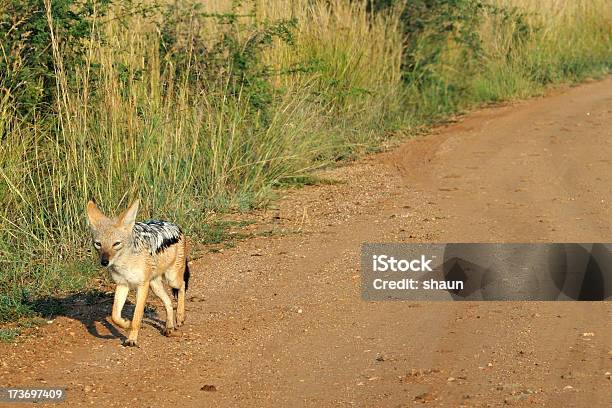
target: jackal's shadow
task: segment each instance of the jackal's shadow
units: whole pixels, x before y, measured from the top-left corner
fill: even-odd
[[[32,301],[28,304],[32,310],[48,319],[52,319],[59,316],[64,316],[81,322],[92,336],[102,339],[118,339],[122,341],[126,339],[125,330],[119,328],[111,322],[111,316],[113,300],[113,294],[95,290],[89,292],[70,295],[66,297],[45,297]],[[155,309],[147,303],[142,323],[153,327],[162,332],[165,326],[164,320],[159,317]],[[128,298],[122,312],[122,316],[131,320],[134,312],[134,305]]]

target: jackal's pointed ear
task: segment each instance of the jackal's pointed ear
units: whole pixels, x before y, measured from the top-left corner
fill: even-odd
[[[89,201],[87,205],[87,215],[91,226],[96,226],[102,219],[106,218],[104,214],[100,211],[96,204],[92,201]]]
[[[119,222],[124,226],[131,228],[135,224],[136,216],[138,211],[139,205],[139,201],[137,198],[130,206],[119,218]]]

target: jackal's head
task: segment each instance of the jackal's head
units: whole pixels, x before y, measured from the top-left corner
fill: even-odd
[[[107,266],[112,265],[114,259],[126,248],[132,246],[132,233],[140,201],[136,200],[120,215],[116,217],[106,217],[92,200],[87,203],[87,213],[92,234],[93,244],[100,257],[100,262],[102,266]]]

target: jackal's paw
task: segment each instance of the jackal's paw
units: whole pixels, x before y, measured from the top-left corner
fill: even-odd
[[[112,320],[115,324],[121,328],[126,330],[131,328],[131,320],[127,319],[124,319],[112,318]]]
[[[124,341],[123,344],[124,347],[139,347],[136,341],[137,340],[132,340],[128,339]]]
[[[162,334],[167,337],[171,337],[173,334],[175,329],[173,328],[175,327],[164,327],[166,328],[162,329]]]

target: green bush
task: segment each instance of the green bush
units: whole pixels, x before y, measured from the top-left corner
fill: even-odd
[[[20,115],[29,115],[36,111],[48,112],[54,108],[56,93],[56,69],[52,43],[52,33],[58,41],[64,66],[84,65],[87,43],[92,34],[92,23],[94,15],[103,16],[108,4],[108,0],[54,0],[49,16],[46,11],[44,0],[0,0],[0,85],[6,95],[10,95],[10,103]],[[53,23],[54,33],[50,30],[49,19]]]

